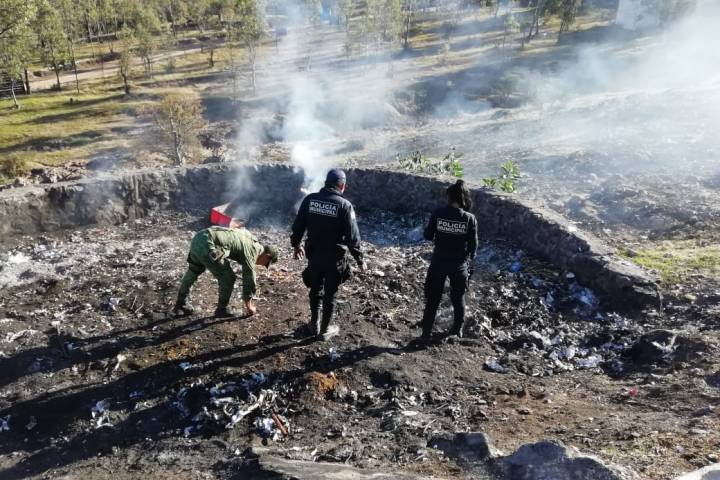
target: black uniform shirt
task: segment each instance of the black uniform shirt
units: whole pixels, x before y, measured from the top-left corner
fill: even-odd
[[[299,246],[307,229],[306,249],[309,258],[313,256],[329,256],[336,255],[346,247],[358,263],[362,262],[363,256],[361,251],[359,230],[352,204],[344,198],[339,190],[326,187],[317,192],[306,196],[301,205],[292,227],[291,243],[295,249]]]
[[[437,209],[432,215],[424,234],[426,240],[434,241],[433,262],[440,261],[440,262],[461,263],[467,259],[474,260],[478,244],[477,229],[477,221],[474,215],[460,208],[448,206]]]

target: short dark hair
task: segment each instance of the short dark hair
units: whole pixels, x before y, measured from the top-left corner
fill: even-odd
[[[340,169],[331,169],[327,174],[325,182],[325,187],[336,187],[340,185],[345,184],[346,180],[346,175],[344,171]]]

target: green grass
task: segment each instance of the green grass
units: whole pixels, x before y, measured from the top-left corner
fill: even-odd
[[[17,110],[12,108],[12,99],[0,100],[0,164],[3,159],[20,156],[24,164],[31,168],[39,165],[56,166],[69,162],[87,160],[95,151],[123,141],[123,137],[118,128],[136,124],[135,115],[139,107],[152,101],[157,95],[176,90],[183,84],[192,84],[192,81],[220,71],[225,66],[225,48],[217,48],[215,69],[209,69],[207,61],[208,53],[193,53],[176,57],[176,72],[166,74],[163,68],[167,60],[154,63],[154,74],[152,78],[145,76],[141,67],[134,68],[131,95],[125,97],[118,77],[81,81],[79,96],[73,89],[60,92],[44,91],[18,97],[21,108]],[[0,183],[13,180],[5,176]]]
[[[620,252],[627,258],[641,266],[656,271],[660,277],[663,286],[668,287],[687,282],[692,275],[700,275],[720,280],[720,245],[699,246],[695,241],[666,241],[655,247],[637,251],[637,256],[631,256],[626,252]]]
[[[69,92],[43,92],[19,98],[21,107],[18,111],[10,108],[12,103],[8,101],[0,102],[0,157],[15,154],[21,154],[26,162],[32,165],[44,165],[53,166],[86,157],[92,147],[112,135],[111,128],[120,122],[123,114],[132,113],[140,102],[126,99],[116,88],[90,88],[84,87],[79,95]]]

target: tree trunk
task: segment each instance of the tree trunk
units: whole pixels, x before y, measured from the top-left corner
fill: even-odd
[[[210,47],[209,52],[209,64],[210,68],[213,68],[215,64],[214,63],[214,47]]]
[[[92,41],[91,31],[89,19],[87,12],[88,11],[85,11],[84,18],[84,22],[86,37],[87,42],[89,43],[93,42]]]
[[[173,143],[175,158],[175,162],[176,166],[181,166],[184,162],[184,156],[182,150],[182,139],[171,117],[170,122],[171,130],[173,137]]]
[[[30,85],[29,77],[27,68],[25,68],[24,71],[25,80],[26,92],[27,95],[30,95],[31,92]]]
[[[130,93],[130,90],[128,82],[128,78],[127,74],[123,73],[121,73],[121,75],[123,79],[124,86],[124,90],[126,95]]]
[[[535,33],[534,36],[540,35],[539,34],[539,20],[545,8],[545,6],[546,0],[537,0],[538,4],[535,15],[534,20]],[[532,34],[532,27],[530,30],[531,36]]]
[[[257,87],[256,78],[256,47],[250,43],[248,43],[248,48],[249,58],[251,70],[251,82],[253,90],[253,93],[256,93],[256,85]]]
[[[408,15],[405,20],[404,30],[403,35],[403,48],[406,50],[410,49],[409,48],[409,36],[411,20],[411,16],[409,15]]]
[[[57,65],[54,61],[53,64],[53,69],[56,75],[57,89],[59,91],[61,91],[61,85],[59,75],[59,65]]]
[[[74,74],[76,82],[76,91],[79,96],[80,93],[79,86],[79,82],[77,69],[77,65],[75,61],[73,59],[74,70]]]
[[[70,46],[72,62],[73,62],[74,74],[76,82],[76,90],[78,95],[80,94],[77,68],[77,64],[74,51],[74,46],[72,41],[70,41]]]
[[[256,93],[257,82],[256,81],[256,63],[254,58],[252,61],[251,69],[253,93]]]
[[[14,109],[19,109],[20,107],[17,101],[17,99],[15,93],[15,81],[14,77],[11,77],[11,92],[14,104]]]

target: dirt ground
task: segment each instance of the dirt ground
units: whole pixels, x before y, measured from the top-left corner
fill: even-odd
[[[500,242],[484,243],[478,257],[478,270],[471,284],[465,338],[442,339],[440,333],[449,327],[451,308],[444,302],[439,315],[436,344],[424,350],[409,349],[422,309],[422,283],[430,251],[429,244],[417,242],[421,216],[397,217],[377,212],[361,212],[360,221],[371,268],[342,286],[337,320],[341,334],[328,342],[308,342],[292,335],[308,318],[306,291],[299,276],[304,263],[290,259],[286,217],[249,225],[261,237],[285,248],[278,265],[259,273],[258,314],[251,318],[213,319],[216,283],[205,274],[192,292],[199,315],[175,319],[166,314],[173,302],[192,232],[206,225],[199,214],[162,214],[117,227],[93,227],[34,238],[3,239],[0,301],[0,478],[186,478],[191,479],[248,478],[253,470],[249,448],[263,446],[286,458],[337,462],[454,478],[470,475],[427,443],[434,436],[461,431],[484,431],[505,454],[539,439],[557,440],[613,463],[634,469],[643,478],[666,479],[717,461],[720,442],[717,410],[720,397],[720,361],[717,305],[670,305],[665,313],[647,312],[628,317],[606,311],[590,292],[575,284],[572,276]],[[642,335],[658,328],[682,329],[672,353],[658,354]]]

